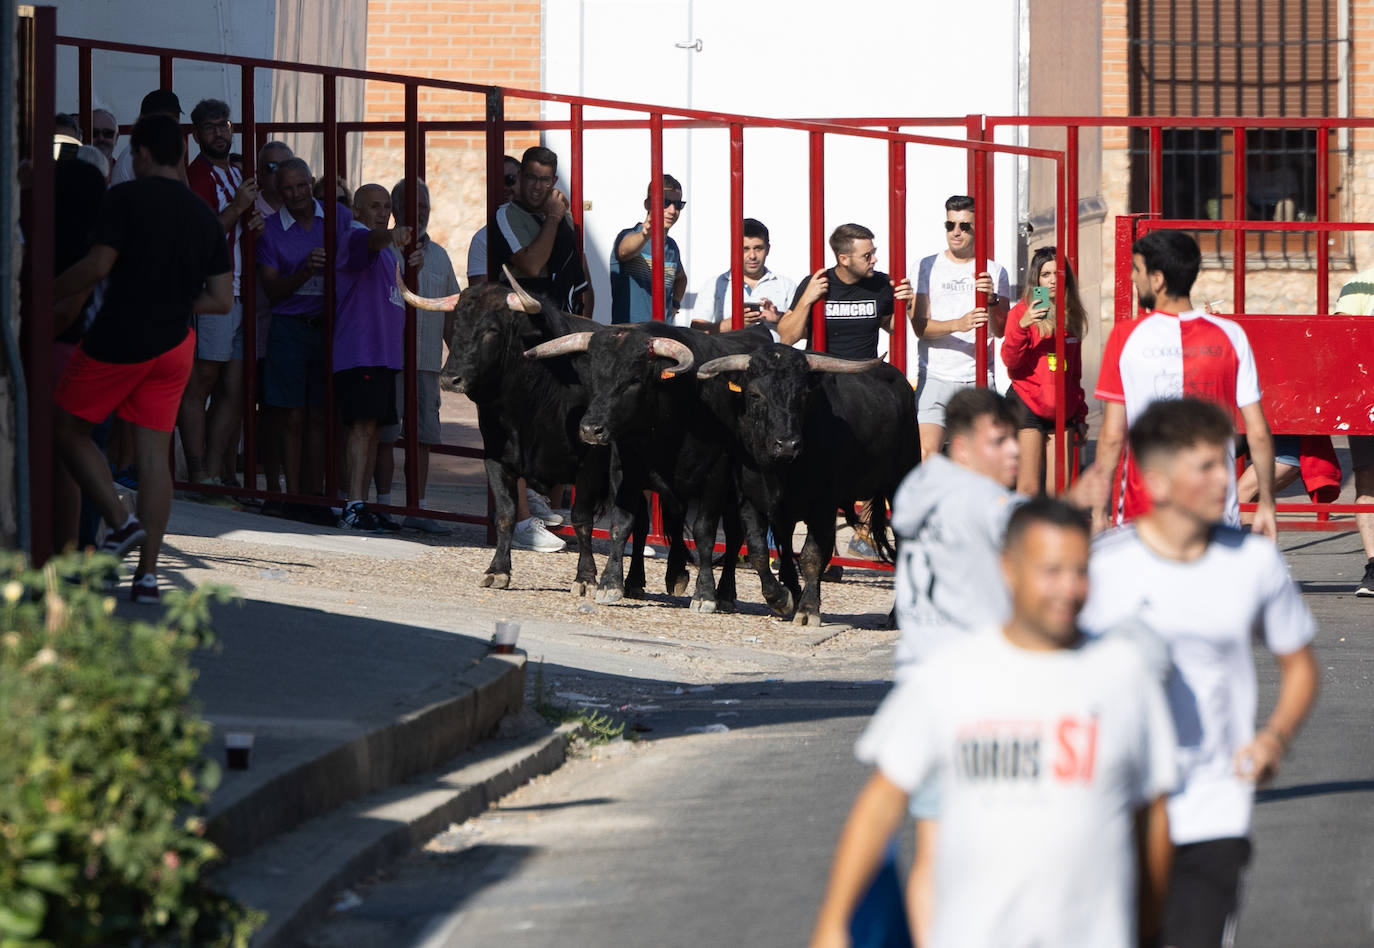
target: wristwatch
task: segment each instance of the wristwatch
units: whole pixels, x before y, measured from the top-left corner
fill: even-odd
[[[987,304],[991,306],[997,305],[1001,302],[1001,298],[997,293],[994,292],[987,294]]]

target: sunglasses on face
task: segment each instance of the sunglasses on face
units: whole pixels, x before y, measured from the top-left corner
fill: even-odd
[[[97,139],[108,139],[113,140],[117,138],[118,133],[116,129],[93,128],[91,134],[92,138]]]
[[[974,223],[962,221],[958,222],[946,220],[944,224],[946,232],[953,232],[957,226],[963,233],[970,234],[974,232]]]
[[[685,207],[687,202],[684,200],[672,200],[665,198],[664,201],[664,209],[675,206],[678,211],[682,211]]]

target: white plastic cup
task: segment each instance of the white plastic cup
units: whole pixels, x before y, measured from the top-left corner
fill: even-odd
[[[241,770],[248,770],[254,739],[254,734],[250,732],[225,732],[226,765],[228,769]]]
[[[495,634],[493,640],[493,651],[499,654],[509,654],[514,652],[520,628],[519,622],[512,620],[503,619],[497,621],[495,627]]]

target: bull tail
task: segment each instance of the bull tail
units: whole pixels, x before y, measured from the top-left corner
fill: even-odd
[[[895,562],[896,552],[895,546],[889,538],[889,498],[882,494],[873,497],[870,518],[870,531],[874,548],[883,562]]]

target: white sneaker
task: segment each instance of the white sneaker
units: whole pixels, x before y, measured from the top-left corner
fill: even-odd
[[[542,552],[558,552],[564,550],[566,546],[565,541],[549,532],[536,515],[517,523],[513,531],[512,548]]]
[[[559,514],[553,511],[547,498],[533,490],[527,488],[526,493],[527,500],[531,515],[541,521],[546,526],[556,526],[564,523],[564,518]]]
[[[649,559],[655,558],[657,554],[654,547],[646,543],[643,553],[644,558]],[[625,556],[631,556],[633,553],[633,540],[631,539],[626,541],[624,549]]]

